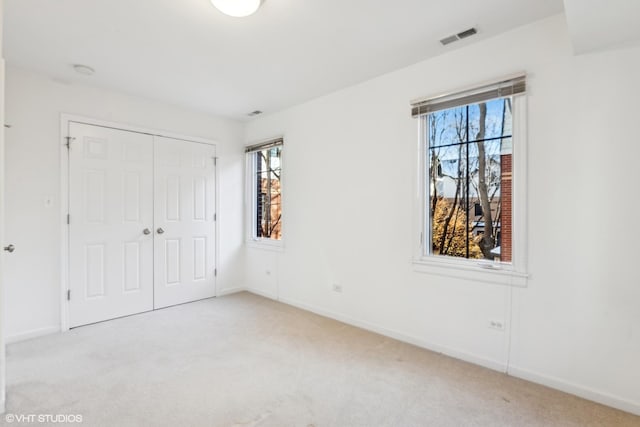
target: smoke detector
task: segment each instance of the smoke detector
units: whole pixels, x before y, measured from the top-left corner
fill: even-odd
[[[73,64],[73,69],[78,73],[86,76],[90,76],[94,74],[96,72],[93,68],[86,65],[78,64]]]

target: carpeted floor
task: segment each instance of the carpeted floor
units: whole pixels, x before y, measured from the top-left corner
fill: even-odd
[[[75,329],[66,333],[9,345],[7,367],[8,385],[7,414],[81,414],[84,426],[229,426],[240,427],[409,426],[640,426],[640,418],[591,402],[409,345],[247,293],[221,297]]]

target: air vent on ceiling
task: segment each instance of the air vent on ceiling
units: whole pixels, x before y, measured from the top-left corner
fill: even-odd
[[[458,37],[455,35],[451,35],[453,36],[449,36],[441,40],[440,41],[442,45],[447,45],[456,41],[458,41]]]
[[[457,34],[457,36],[459,39],[463,39],[471,36],[477,34],[477,30],[475,28],[471,28]]]
[[[445,46],[449,44],[457,41],[474,35],[477,34],[477,30],[475,28],[471,28],[461,32],[444,38],[440,40],[440,43]]]
[[[259,110],[254,110],[256,111],[253,111],[249,113],[248,114],[249,117],[251,117],[259,115],[263,113],[263,112]]]

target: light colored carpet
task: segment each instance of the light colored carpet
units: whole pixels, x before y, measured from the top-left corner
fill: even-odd
[[[75,329],[70,332],[14,344],[8,347],[8,391],[7,414],[82,414],[85,426],[232,426],[236,427],[335,426],[640,426],[640,418],[575,397],[431,352],[247,293],[221,297]]]

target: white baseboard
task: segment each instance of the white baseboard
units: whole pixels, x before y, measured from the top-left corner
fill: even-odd
[[[6,343],[9,344],[26,340],[43,336],[60,332],[61,331],[60,326],[49,326],[51,327],[40,328],[11,335],[6,337]]]
[[[507,369],[506,363],[474,355],[470,353],[433,343],[383,327],[320,308],[288,298],[277,298],[270,294],[247,288],[248,292],[254,293],[326,317],[330,318],[404,342],[458,359],[494,370],[507,373],[512,376],[539,384],[630,413],[640,415],[640,403],[627,400],[583,386],[577,385],[561,379],[541,374],[525,369],[511,366]]]
[[[277,295],[272,293],[259,290],[251,288],[246,288],[246,292],[247,291],[251,293],[271,299],[278,301],[279,301],[279,299]],[[292,305],[294,304],[289,304]]]
[[[227,295],[229,295],[245,291],[248,290],[244,287],[232,287],[234,288],[229,288],[218,291],[217,295],[215,296],[219,297]]]
[[[501,372],[506,372],[506,364],[495,360],[476,356],[466,352],[440,345],[426,342],[418,338],[393,330],[363,321],[358,320],[332,311],[323,309],[291,299],[281,297],[278,299],[273,296],[263,292],[258,292],[248,287],[247,291],[253,293],[273,299],[276,299],[283,303],[326,317],[357,327],[429,350],[435,352]]]
[[[527,369],[510,366],[508,374],[509,375],[552,388],[595,402],[637,415],[640,415],[640,403],[631,401],[606,393],[595,390],[585,386],[575,384],[562,379],[534,372]]]

